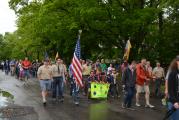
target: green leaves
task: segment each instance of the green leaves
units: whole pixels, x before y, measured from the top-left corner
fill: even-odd
[[[158,1],[150,0],[109,0],[105,3],[100,0],[35,0],[31,1],[25,0],[10,0],[9,4],[11,8],[15,10],[18,17],[17,23],[18,29],[14,34],[3,36],[3,43],[6,44],[2,49],[6,52],[6,55],[1,52],[0,56],[9,57],[23,57],[25,54],[24,50],[35,59],[39,53],[41,60],[43,57],[45,49],[53,59],[57,51],[58,51],[61,56],[70,62],[71,60],[76,42],[79,28],[83,30],[81,38],[82,53],[82,57],[95,59],[99,57],[110,58],[122,58],[126,41],[131,38],[132,49],[131,52],[130,59],[138,59],[142,57],[146,57],[152,60],[160,59],[168,62],[177,54],[178,48],[176,45],[178,45],[178,20],[179,19],[178,4],[179,0],[156,0]],[[2,38],[0,35],[0,44]],[[139,49],[141,52],[137,53]],[[13,48],[10,50],[7,48]]]

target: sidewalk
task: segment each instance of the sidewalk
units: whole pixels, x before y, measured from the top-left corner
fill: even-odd
[[[165,113],[165,109],[161,106],[161,102],[158,100],[151,100],[151,104],[152,102],[156,107],[155,109],[151,109],[143,107],[138,108],[137,107],[135,111],[126,110],[121,108],[121,100],[117,100],[99,101],[95,101],[87,100],[85,97],[81,98],[80,106],[78,107],[73,104],[71,97],[67,94],[65,94],[65,99],[64,103],[59,103],[61,102],[56,103],[52,102],[50,98],[49,101],[46,107],[45,108],[42,104],[42,100],[40,94],[40,89],[38,81],[34,79],[33,80],[29,80],[28,85],[29,86],[24,86],[22,82],[10,76],[5,76],[4,73],[0,72],[0,88],[13,94],[15,98],[15,103],[16,105],[33,107],[38,115],[39,120],[93,120],[145,120],[162,120],[163,117]]]

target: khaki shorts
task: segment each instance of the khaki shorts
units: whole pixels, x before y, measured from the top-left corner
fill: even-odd
[[[136,85],[137,94],[138,93],[140,93],[144,91],[144,92],[149,93],[150,93],[149,86],[150,85],[146,85],[140,86],[141,85]]]

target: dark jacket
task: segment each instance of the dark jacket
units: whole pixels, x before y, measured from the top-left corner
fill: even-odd
[[[169,74],[168,83],[168,89],[169,97],[169,101],[173,103],[178,102],[179,102],[179,70],[175,71],[174,71]]]
[[[110,74],[108,75],[107,76],[107,82],[110,84],[114,84],[114,77]]]
[[[125,69],[122,76],[122,81],[123,85],[125,85],[127,87],[135,87],[136,79],[136,70],[133,71],[133,75],[132,72],[129,67]]]

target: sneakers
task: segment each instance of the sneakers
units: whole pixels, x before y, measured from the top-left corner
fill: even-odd
[[[136,106],[138,107],[142,106],[138,103],[136,103]]]
[[[46,100],[47,99],[43,98],[43,105],[46,106]]]
[[[126,106],[123,102],[122,104],[122,108],[125,109],[126,107]]]
[[[145,107],[148,108],[153,108],[156,107],[150,104],[147,105],[146,103]]]
[[[78,106],[79,104],[80,103],[76,101],[75,104],[76,105]]]
[[[43,102],[44,108],[46,105],[46,101]]]

